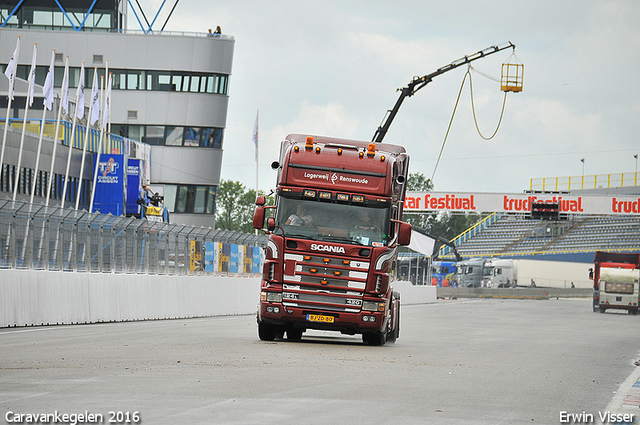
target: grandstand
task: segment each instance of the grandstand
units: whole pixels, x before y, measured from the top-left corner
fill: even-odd
[[[640,252],[640,215],[600,215],[568,214],[559,220],[539,219],[532,219],[529,213],[494,213],[453,240],[459,254],[464,258],[479,257],[496,257],[531,258],[566,261],[593,262],[595,251]],[[627,186],[623,188],[608,188],[584,190],[571,190],[571,195],[590,194],[609,194],[616,193],[628,195],[640,195],[640,186]],[[455,258],[450,248],[445,246],[440,249],[439,257],[443,259],[451,259]]]

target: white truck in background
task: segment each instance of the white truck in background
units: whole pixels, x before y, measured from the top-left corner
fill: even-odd
[[[539,260],[491,258],[485,261],[483,269],[483,279],[486,287],[496,288],[513,287],[530,287],[581,288],[587,288],[592,286],[592,282],[588,279],[589,269],[594,266],[589,263],[585,263]]]

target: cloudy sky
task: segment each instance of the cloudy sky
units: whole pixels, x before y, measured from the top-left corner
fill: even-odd
[[[257,110],[260,114],[259,137],[260,149],[259,188],[266,191],[275,186],[275,174],[268,165],[278,157],[279,143],[290,132],[369,140],[399,96],[397,89],[407,85],[414,76],[424,76],[466,55],[509,41],[516,45],[515,55],[525,68],[523,92],[508,94],[502,123],[496,136],[490,141],[482,140],[473,121],[468,78],[438,168],[435,166],[467,67],[463,66],[438,77],[412,97],[406,98],[384,141],[403,145],[411,156],[410,171],[434,177],[435,191],[520,192],[529,188],[531,178],[577,176],[585,175],[635,172],[634,154],[640,153],[640,2],[633,0],[601,1],[581,0],[495,1],[367,0],[282,1],[248,0],[229,1],[181,0],[164,30],[201,31],[220,25],[224,33],[236,37],[227,126],[225,134],[222,176],[254,188],[256,179],[252,135]],[[472,83],[478,124],[484,136],[492,134],[498,123],[504,96],[499,83],[485,76],[500,78],[502,62],[515,62],[511,48],[472,63]],[[161,0],[142,0],[147,16],[156,13]],[[158,19],[162,24],[174,1],[168,1]]]

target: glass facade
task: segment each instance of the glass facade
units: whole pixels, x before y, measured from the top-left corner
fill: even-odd
[[[108,69],[113,76],[112,89],[117,90],[177,91],[182,92],[216,94],[226,95],[228,90],[228,75],[207,73],[201,73],[178,71],[154,71],[123,69]],[[69,86],[75,89],[78,85],[80,67],[69,67]],[[43,86],[45,81],[49,66],[36,66],[36,84]],[[26,81],[30,69],[30,65],[17,65],[16,76]],[[56,65],[54,87],[61,88],[64,68]],[[94,70],[87,66],[85,70],[85,88],[92,87]],[[105,68],[98,68],[98,79],[105,76]],[[7,64],[2,64],[2,73],[6,68]]]
[[[31,191],[33,186],[33,180],[36,179],[35,196],[45,198],[47,189],[49,176],[48,172],[41,170],[36,174],[34,169],[21,167],[20,179],[18,187],[17,193],[21,195],[31,195]],[[0,175],[0,192],[13,193],[15,185],[16,173],[16,165],[3,164],[2,171]],[[60,200],[62,197],[64,182],[64,175],[58,174],[54,174],[50,197],[52,199]],[[70,177],[65,198],[67,201],[72,202],[76,200],[78,184],[78,177]],[[87,204],[90,202],[91,190],[91,181],[83,178],[82,183],[82,192],[80,195],[80,204]]]
[[[87,30],[102,30],[107,31],[113,28],[119,28],[122,20],[117,8],[117,3],[109,0],[97,0],[91,12],[87,14],[87,10],[90,3],[79,8],[68,5],[64,11],[53,1],[32,0],[21,6],[5,23],[5,27],[12,28],[50,28],[67,29],[72,30],[80,28]],[[5,19],[10,13],[14,11],[15,5],[2,4],[0,8],[0,15]]]
[[[217,186],[201,185],[177,184],[164,184],[164,205],[170,213],[206,214],[213,215],[215,211],[215,198]]]
[[[111,124],[111,132],[134,140],[138,140],[151,145],[177,146],[194,147],[201,147],[221,149],[223,142],[223,129],[219,128],[207,128],[182,126],[139,125]]]

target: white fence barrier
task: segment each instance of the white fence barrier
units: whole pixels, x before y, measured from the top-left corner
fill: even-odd
[[[0,327],[28,326],[184,318],[224,315],[252,314],[256,312],[259,298],[260,278],[209,276],[178,276],[121,274],[82,273],[18,270],[0,270]],[[431,303],[436,301],[436,288],[428,286],[414,286],[409,282],[396,282],[393,288],[401,293],[401,304]]]

